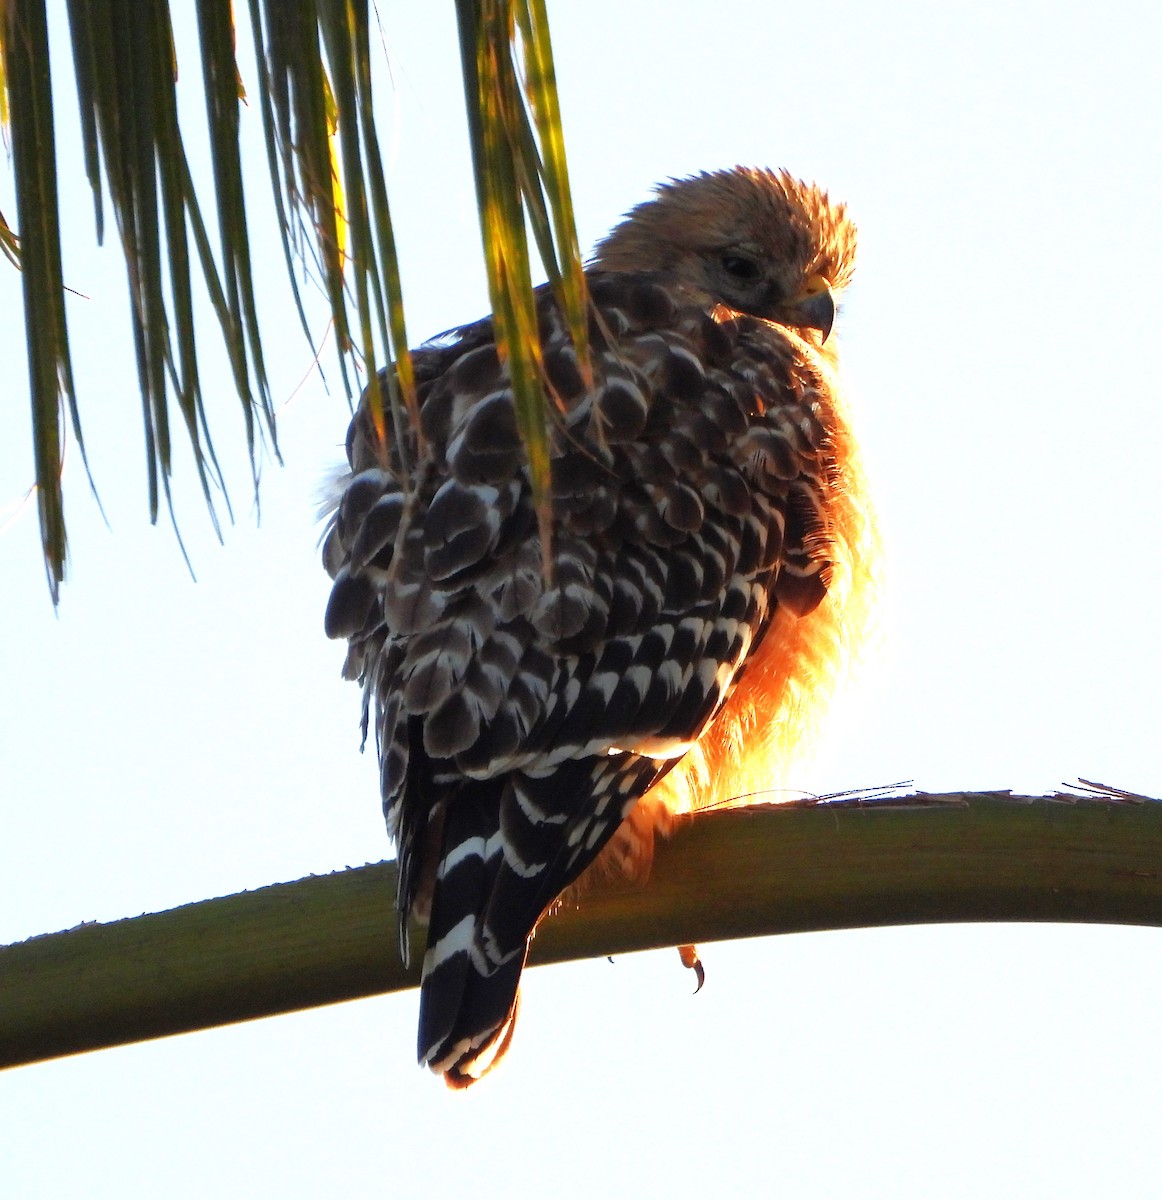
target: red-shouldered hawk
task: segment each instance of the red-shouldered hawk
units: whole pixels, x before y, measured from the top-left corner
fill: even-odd
[[[509,383],[489,319],[463,328],[415,352],[423,452],[405,485],[396,451],[387,470],[365,403],[350,424],[348,464],[323,552],[334,583],[325,621],[328,635],[350,639],[345,674],[364,683],[364,729],[373,700],[387,829],[398,845],[400,935],[406,957],[408,915],[428,920],[420,999],[418,1057],[455,1087],[472,1083],[508,1048],[529,936],[543,914],[591,865],[645,875],[656,829],[668,830],[673,813],[771,786],[771,770],[829,684],[858,620],[871,572],[872,523],[835,375],[834,300],[851,278],[857,235],[843,208],[789,174],[739,168],[666,183],[601,242],[589,270],[593,387],[586,386],[560,312],[546,287],[536,297],[546,386],[554,402],[552,560],[546,573]]]

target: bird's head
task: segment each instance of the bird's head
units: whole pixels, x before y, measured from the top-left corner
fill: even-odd
[[[786,325],[819,330],[825,342],[835,316],[835,295],[847,285],[853,270],[857,233],[842,204],[832,204],[822,190],[782,172],[738,167],[731,170],[706,173],[660,185],[657,197],[636,207],[597,247],[593,267],[614,272],[661,271],[710,308],[719,306]]]

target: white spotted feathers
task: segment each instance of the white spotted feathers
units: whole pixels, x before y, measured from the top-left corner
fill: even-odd
[[[802,642],[780,631],[812,623],[841,570],[846,595],[854,535],[869,528],[833,383],[832,300],[851,275],[855,229],[821,192],[782,175],[740,169],[671,183],[609,235],[590,274],[593,387],[586,389],[565,325],[547,288],[537,294],[546,381],[562,408],[552,433],[553,528],[551,569],[545,573],[507,375],[497,356],[490,320],[480,322],[415,353],[423,442],[381,457],[366,406],[355,413],[346,442],[350,467],[324,545],[324,563],[334,580],[325,630],[349,641],[345,674],[365,685],[365,721],[373,708],[387,828],[398,846],[400,932],[406,952],[408,914],[427,919],[419,1027],[419,1059],[460,1087],[477,1079],[508,1046],[529,936],[539,918],[602,852],[645,793],[712,736],[726,740],[749,719],[730,715],[745,670],[763,656],[767,691],[805,686],[816,664]],[[399,463],[419,461],[405,488]]]

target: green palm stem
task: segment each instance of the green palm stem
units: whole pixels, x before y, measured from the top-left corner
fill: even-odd
[[[560,911],[541,923],[529,957],[533,965],[692,943],[792,932],[937,922],[1048,921],[1162,925],[1162,803],[1101,789],[1088,796],[1020,797],[998,792],[755,807],[708,813],[686,822],[659,851],[647,886],[601,886],[579,908]],[[385,863],[270,887],[109,924],[90,924],[0,948],[0,1066],[12,1066],[412,987],[418,982],[418,967],[404,968],[396,942],[395,863]]]

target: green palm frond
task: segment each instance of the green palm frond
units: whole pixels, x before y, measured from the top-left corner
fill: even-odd
[[[2,211],[0,211],[0,250],[14,266],[19,266],[19,239],[7,222]],[[4,89],[0,85],[0,96],[4,95]]]
[[[169,395],[172,388],[194,456],[202,491],[214,516],[214,491],[225,491],[209,435],[200,387],[194,325],[189,230],[233,361],[245,354],[240,332],[226,305],[223,288],[205,236],[204,224],[189,173],[177,116],[176,67],[168,6],[158,0],[148,0],[134,7],[69,0],[69,17],[87,175],[93,195],[99,237],[105,229],[101,187],[107,187],[127,268],[133,336],[146,439],[150,516],[156,520],[161,492],[169,499],[173,449]],[[244,366],[240,381],[236,365],[235,379],[248,412],[253,405]]]
[[[517,15],[525,52],[525,91],[533,112],[543,160],[541,178],[543,194],[551,212],[556,254],[552,253],[539,238],[538,247],[567,320],[583,373],[588,377],[588,295],[577,236],[565,152],[561,115],[557,95],[555,71],[544,0],[529,0],[528,4],[518,8]]]
[[[0,10],[0,62],[9,124],[15,180],[25,318],[27,333],[34,452],[42,543],[50,590],[55,604],[63,574],[67,547],[60,485],[61,445],[59,401],[67,399],[78,444],[84,450],[67,339],[60,243],[51,86],[49,77],[47,24],[43,4],[6,0]]]
[[[197,0],[198,46],[213,178],[192,179],[178,115],[175,52],[168,0],[69,0],[67,11],[80,111],[84,168],[92,191],[98,239],[104,237],[107,194],[126,263],[133,335],[146,441],[150,516],[156,520],[163,494],[171,510],[175,435],[189,441],[204,498],[217,527],[217,506],[230,510],[202,398],[193,314],[196,288],[204,288],[217,320],[244,415],[247,447],[257,488],[259,439],[265,439],[277,455],[277,430],[262,348],[247,226],[246,164],[239,149],[243,76],[235,50],[234,10],[230,0]],[[308,344],[314,342],[298,286],[304,265],[328,301],[347,396],[366,378],[384,455],[389,441],[405,447],[418,422],[397,256],[374,112],[368,0],[247,0],[256,54],[253,92],[264,130],[273,201],[292,289]],[[544,4],[525,0],[460,3],[461,38],[482,228],[502,355],[509,361],[546,541],[548,528],[548,418],[531,295],[532,266],[525,236],[526,215],[571,326],[581,361],[586,362],[586,300],[569,195]],[[61,485],[61,402],[67,404],[76,441],[84,455],[78,399],[70,361],[61,258],[51,76],[46,0],[0,0],[0,117],[11,131],[19,239],[0,216],[0,250],[22,266],[42,543],[54,603],[65,571],[66,541]],[[202,213],[209,194],[218,215],[215,245]]]
[[[587,372],[587,298],[572,214],[547,21],[543,4],[485,0],[456,0],[477,197],[498,348],[508,367],[514,397],[517,422],[528,456],[532,493],[539,519],[543,562],[549,562],[551,491],[549,460],[549,418],[531,280],[531,262],[525,228],[526,213],[551,282],[571,329],[582,370]],[[517,62],[518,29],[524,52],[525,76],[523,89]],[[528,105],[532,110],[541,145],[533,135]]]

